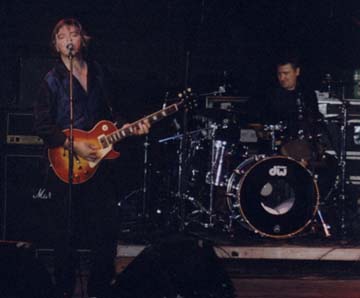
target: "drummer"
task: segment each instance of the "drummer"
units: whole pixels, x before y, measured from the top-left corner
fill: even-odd
[[[287,54],[281,57],[276,64],[277,86],[266,93],[265,100],[260,104],[258,101],[260,117],[265,124],[276,125],[281,132],[277,132],[277,137],[281,137],[283,144],[293,140],[305,140],[309,143],[317,142],[316,136],[322,133],[317,129],[322,126],[323,118],[319,110],[316,96],[314,90],[308,90],[300,81],[301,69],[297,55]],[[296,148],[289,153],[285,146],[281,146],[280,150],[282,154],[290,156],[298,160],[309,160],[313,158],[314,151],[310,152],[307,148]],[[299,147],[297,142],[295,147]]]

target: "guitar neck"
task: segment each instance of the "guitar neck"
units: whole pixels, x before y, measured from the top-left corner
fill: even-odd
[[[173,114],[178,111],[180,106],[183,102],[183,101],[178,102],[180,103],[176,103],[142,118],[132,123],[128,126],[126,128],[122,128],[117,130],[110,134],[106,137],[109,144],[113,144],[120,141],[125,138],[134,134],[139,124],[140,124],[147,120],[150,124],[153,124],[172,114]]]

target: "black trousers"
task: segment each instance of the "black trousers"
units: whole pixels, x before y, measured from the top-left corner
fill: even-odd
[[[55,211],[55,229],[52,236],[54,249],[55,249],[54,271],[57,294],[61,296],[66,292],[70,297],[74,290],[76,278],[76,272],[79,262],[79,257],[76,251],[81,248],[91,249],[92,262],[92,267],[88,284],[88,292],[89,296],[110,296],[109,291],[111,291],[110,282],[114,275],[114,260],[116,249],[116,242],[117,238],[116,229],[116,224],[118,189],[116,178],[112,174],[111,161],[103,161],[94,176],[88,181],[82,184],[72,185],[72,199],[69,209],[69,186],[57,178],[51,168],[49,172],[48,180],[52,188],[56,190],[57,196],[54,200]]]

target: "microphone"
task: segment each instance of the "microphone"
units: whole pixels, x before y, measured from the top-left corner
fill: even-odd
[[[70,43],[66,45],[66,48],[69,52],[69,54],[67,55],[72,56],[72,52],[74,47],[72,43]]]

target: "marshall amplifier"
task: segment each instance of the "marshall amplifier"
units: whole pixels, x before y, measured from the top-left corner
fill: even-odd
[[[43,145],[43,140],[38,136],[36,136],[33,129],[34,125],[34,119],[32,113],[17,112],[8,112],[6,116],[6,144],[15,145]]]
[[[5,154],[3,161],[4,164],[3,169],[2,208],[1,220],[2,226],[2,238],[6,240],[24,241],[33,242],[38,246],[50,248],[53,238],[56,214],[55,201],[60,195],[58,190],[52,185],[48,178],[49,171],[48,162],[46,157],[42,155],[28,154]]]

